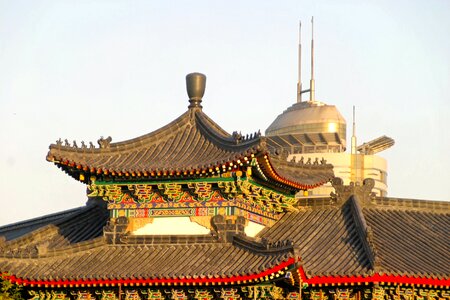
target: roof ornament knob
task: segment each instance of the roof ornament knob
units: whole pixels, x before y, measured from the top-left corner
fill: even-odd
[[[198,73],[191,73],[186,76],[186,86],[190,104],[188,107],[189,109],[197,107],[201,109],[202,108],[201,104],[203,95],[204,95],[206,82],[206,77],[204,74]]]

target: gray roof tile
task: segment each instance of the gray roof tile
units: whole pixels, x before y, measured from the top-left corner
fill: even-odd
[[[90,173],[100,176],[105,172],[109,174],[128,173],[148,174],[144,178],[155,178],[158,172],[172,173],[171,178],[178,177],[192,177],[199,176],[191,171],[203,170],[207,173],[226,163],[233,163],[235,166],[237,161],[255,155],[263,164],[262,169],[267,169],[262,158],[269,152],[266,142],[266,138],[256,134],[246,138],[238,138],[227,133],[200,110],[188,111],[169,124],[155,131],[137,138],[117,143],[112,143],[102,148],[78,148],[57,143],[51,145],[46,159],[53,162],[79,181],[79,172]],[[279,176],[293,183],[295,187],[299,186],[321,185],[327,182],[334,176],[332,166],[328,164],[292,164],[271,154],[271,165]],[[280,185],[284,185],[280,180],[272,179]],[[86,175],[84,181],[89,180],[89,176]]]
[[[318,199],[319,205],[315,204],[313,199],[302,201],[303,205],[298,206],[299,211],[287,213],[283,218],[272,227],[261,232],[259,236],[268,240],[289,239],[293,240],[295,247],[301,256],[305,272],[313,276],[339,275],[343,276],[362,275],[369,275],[375,272],[396,275],[412,275],[442,278],[449,277],[450,263],[450,204],[418,200],[381,198],[375,199],[374,203],[359,207],[356,197],[351,197],[342,205],[330,204],[324,205],[323,199]]]
[[[297,211],[287,213],[273,226],[262,231],[256,240],[236,236],[232,242],[218,242],[213,237],[170,239],[160,239],[156,237],[150,239],[130,238],[123,240],[125,244],[115,245],[107,243],[101,232],[108,218],[106,210],[98,205],[90,205],[53,218],[53,222],[44,217],[45,226],[34,229],[39,220],[3,228],[3,233],[8,234],[8,229],[20,228],[28,233],[0,244],[0,271],[8,272],[22,278],[35,279],[73,279],[94,278],[99,279],[132,278],[216,278],[259,273],[297,255],[301,257],[302,266],[308,276],[367,276],[377,273],[397,275],[411,275],[432,278],[448,278],[450,267],[450,204],[433,203],[412,205],[413,200],[407,201],[386,198],[369,203],[355,205],[358,198],[353,197],[339,205],[329,200],[327,206],[321,198],[316,206],[314,200],[304,201]],[[46,241],[51,241],[45,254],[29,250]],[[266,247],[279,241],[287,241],[274,246]]]

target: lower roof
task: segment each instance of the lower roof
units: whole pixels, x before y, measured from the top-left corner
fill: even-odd
[[[43,257],[38,260],[20,259],[0,260],[0,269],[5,270],[17,277],[31,282],[48,281],[64,281],[73,282],[79,280],[104,280],[119,279],[123,280],[144,279],[148,280],[167,279],[198,279],[229,278],[259,274],[269,269],[273,269],[289,261],[292,255],[288,250],[269,255],[257,253],[237,247],[231,243],[214,243],[183,245],[111,245],[99,242],[96,246],[80,250],[75,248],[61,252],[55,256]]]
[[[450,241],[447,234],[450,223],[450,203],[386,198],[377,198],[370,202],[364,202],[356,196],[352,196],[341,203],[332,198],[302,200],[295,211],[287,213],[273,226],[264,230],[254,239],[236,235],[229,241],[219,241],[213,236],[185,237],[167,236],[163,238],[124,238],[112,241],[105,238],[102,228],[107,225],[108,217],[106,209],[98,204],[91,205],[61,214],[42,218],[42,227],[35,229],[40,220],[0,228],[0,234],[8,238],[0,242],[0,272],[8,273],[12,281],[33,284],[94,284],[128,282],[155,284],[205,284],[209,282],[247,282],[253,280],[268,280],[285,277],[286,268],[303,276],[303,281],[312,283],[367,282],[389,281],[441,285],[450,285]],[[26,231],[27,223],[31,228]]]
[[[282,240],[291,240],[298,249],[307,276],[370,276],[375,273],[397,275],[417,276],[431,278],[450,278],[450,241],[449,237],[450,219],[449,204],[446,211],[440,211],[411,209],[395,206],[384,206],[380,208],[376,206],[359,207],[360,212],[354,209],[354,204],[357,200],[352,197],[341,206],[337,205],[326,205],[314,208],[305,208],[295,212],[288,213],[272,227],[262,231],[259,236],[271,241]]]

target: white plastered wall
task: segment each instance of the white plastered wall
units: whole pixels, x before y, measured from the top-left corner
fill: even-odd
[[[210,233],[209,229],[196,223],[191,221],[189,217],[162,217],[158,218],[155,218],[152,223],[148,224],[143,227],[136,230],[131,234],[135,235],[201,235]]]

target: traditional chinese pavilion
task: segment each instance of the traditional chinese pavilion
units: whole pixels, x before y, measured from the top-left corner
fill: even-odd
[[[450,204],[445,202],[375,197],[372,191],[374,180],[368,179],[362,184],[343,185],[342,180],[334,177],[333,166],[319,157],[314,160],[287,161],[274,141],[257,133],[245,136],[238,133],[228,134],[204,113],[201,105],[206,79],[203,74],[193,73],[186,77],[190,105],[186,112],[166,126],[140,137],[116,143],[109,138],[98,140],[99,147],[82,143],[80,147],[60,140],[51,146],[46,159],[87,187],[87,204],[82,207],[6,226],[0,228],[0,270],[4,279],[21,286],[26,297],[36,300],[59,299],[305,299],[317,300],[404,299],[450,299]],[[336,191],[330,197],[294,197],[297,193],[312,189],[331,181]]]

